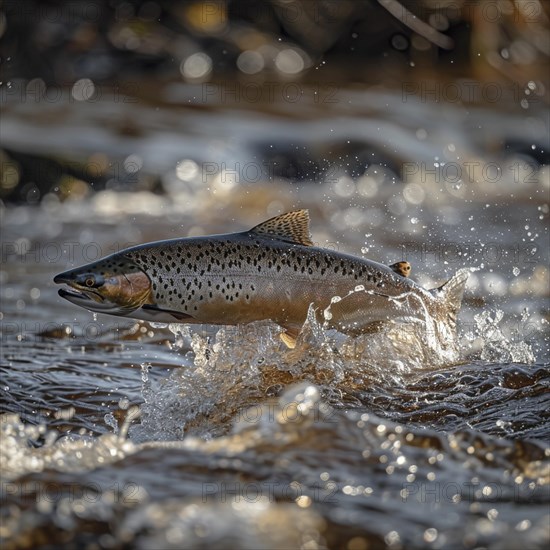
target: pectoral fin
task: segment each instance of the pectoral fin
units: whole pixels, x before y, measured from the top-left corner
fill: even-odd
[[[169,323],[181,322],[184,323],[190,323],[197,322],[189,315],[176,311],[159,308],[157,305],[146,304],[133,312],[132,317],[150,322]]]

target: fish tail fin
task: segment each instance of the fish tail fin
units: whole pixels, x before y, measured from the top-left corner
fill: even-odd
[[[454,329],[456,328],[457,316],[460,309],[465,288],[471,270],[466,268],[460,270],[449,280],[439,287],[431,290],[432,293],[441,300],[446,314],[449,325]]]

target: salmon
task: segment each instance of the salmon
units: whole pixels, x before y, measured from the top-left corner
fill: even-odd
[[[424,320],[427,314],[454,332],[468,273],[464,269],[438,288],[426,290],[409,278],[411,265],[404,261],[387,266],[368,259],[314,246],[310,236],[308,210],[298,210],[274,217],[245,232],[166,240],[134,246],[89,264],[57,275],[53,282],[67,285],[58,291],[60,296],[90,311],[156,322],[225,325],[245,324],[262,320],[270,320],[282,327],[281,337],[287,346],[292,347],[312,305],[318,318],[327,327],[352,336],[367,332],[387,321],[406,322],[411,319]]]

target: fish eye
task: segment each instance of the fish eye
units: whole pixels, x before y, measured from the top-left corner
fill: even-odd
[[[83,275],[79,278],[78,283],[82,286],[90,288],[96,288],[101,287],[104,283],[104,277],[100,275],[96,275],[89,273]]]

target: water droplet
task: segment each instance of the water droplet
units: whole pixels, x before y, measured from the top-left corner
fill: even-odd
[[[142,365],[141,363],[141,378],[143,383],[149,382],[148,381],[148,374],[150,367],[151,369],[151,364],[147,363],[143,363]]]
[[[130,404],[130,400],[126,397],[121,397],[118,404],[120,409],[124,410],[128,409],[128,408]]]
[[[104,420],[106,424],[112,428],[113,428],[113,431],[116,435],[118,432],[118,422],[112,413],[108,413],[104,415]]]

